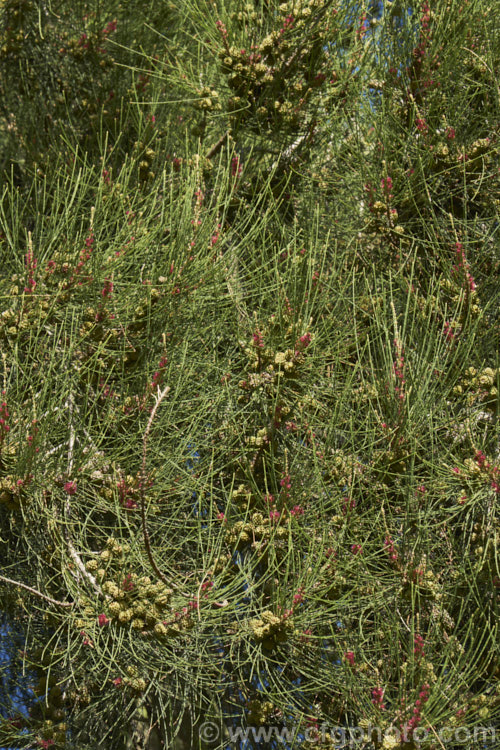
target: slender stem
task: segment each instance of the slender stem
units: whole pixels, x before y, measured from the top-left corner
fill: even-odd
[[[65,521],[64,532],[70,555],[83,577],[88,580],[98,595],[103,598],[109,599],[109,596],[105,596],[95,577],[87,570],[70,537],[69,530],[68,521],[71,515],[71,508],[69,494],[65,500],[64,507]],[[74,449],[76,437],[73,421],[74,402],[71,394],[65,405],[68,409],[70,418],[69,422],[70,436],[68,450],[68,477],[71,477],[74,457]]]
[[[217,154],[230,134],[230,130],[227,130],[221,137],[217,143],[213,145],[206,155],[206,159],[210,159]]]
[[[62,602],[58,600],[52,598],[25,584],[6,577],[0,574],[0,581],[10,584],[14,586],[22,588],[26,590],[36,596],[48,602],[57,606],[64,607],[70,607],[74,606],[75,602]]]
[[[146,505],[144,489],[146,478],[147,445],[150,431],[158,408],[164,398],[170,390],[170,386],[166,386],[157,398],[149,418],[143,438],[143,449],[140,488],[141,512],[141,518],[144,542],[149,561],[152,568],[160,580],[170,587],[173,583],[167,579],[158,567],[152,553],[149,534],[146,523]]]

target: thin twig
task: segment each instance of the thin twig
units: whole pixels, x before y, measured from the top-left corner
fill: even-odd
[[[303,142],[308,138],[310,132],[308,132],[298,137],[287,149],[281,153],[277,160],[273,163],[268,172],[270,174],[282,166],[286,166],[286,163]]]
[[[45,457],[52,455],[67,444],[64,442],[54,447],[46,452],[45,453]]]
[[[208,573],[205,573],[200,583],[196,596],[197,610],[198,616],[198,620],[201,620],[200,607],[200,595],[202,588],[203,584],[208,576]]]
[[[243,305],[243,293],[239,273],[239,262],[237,254],[231,246],[227,252],[229,259],[226,268],[226,282],[229,294],[234,303],[239,316],[240,323],[245,323],[245,321],[249,320],[249,316]]]
[[[206,155],[206,159],[210,159],[217,154],[230,134],[229,128],[221,137],[217,143],[212,146]]]
[[[73,408],[74,406],[72,396],[71,394],[64,406],[67,407],[69,412],[70,418],[69,422],[70,436],[68,448],[68,476],[71,476],[73,463],[73,458],[74,448],[76,437],[73,422]]]
[[[407,631],[411,633],[411,630],[407,623],[404,620],[398,608],[396,611],[403,625],[406,629]]]
[[[144,488],[146,480],[147,445],[150,431],[158,408],[161,403],[170,390],[170,386],[166,386],[157,398],[149,418],[143,438],[143,449],[141,475],[140,487],[141,513],[141,518],[144,542],[149,561],[152,568],[160,580],[168,586],[172,586],[172,582],[167,579],[157,566],[152,553],[149,534],[147,529],[146,520],[146,505]]]
[[[54,599],[25,584],[6,577],[0,574],[0,581],[13,585],[17,587],[21,587],[34,595],[45,600],[54,605],[62,607],[70,607],[74,606],[75,602],[63,602]]]
[[[71,515],[71,507],[68,495],[64,504],[65,523],[64,528],[64,532],[70,555],[75,564],[83,577],[87,579],[99,596],[103,598],[109,598],[109,596],[105,596],[95,577],[87,570],[81,558],[73,544],[70,537],[68,521]],[[68,409],[70,417],[69,422],[70,436],[68,450],[68,476],[71,476],[74,458],[74,449],[76,438],[73,421],[73,415],[74,405],[72,396],[71,394],[65,405]]]
[[[431,724],[430,728],[439,743],[440,747],[444,750],[446,750],[446,749],[439,736],[433,726]]]

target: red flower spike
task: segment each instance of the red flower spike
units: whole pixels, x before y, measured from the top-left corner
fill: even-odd
[[[345,658],[349,663],[353,668],[355,664],[355,657],[354,652],[350,651],[347,651],[344,655]]]

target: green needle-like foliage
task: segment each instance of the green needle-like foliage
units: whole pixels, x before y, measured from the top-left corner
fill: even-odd
[[[248,735],[249,747],[270,747],[281,731],[288,747],[338,748],[338,730],[361,732],[360,746],[396,750],[479,747],[499,733],[499,431],[500,173],[498,169],[500,41],[495,9],[484,0],[402,3],[388,2],[377,17],[373,6],[332,0],[187,0],[155,4],[0,1],[0,352],[0,607],[25,643],[5,670],[0,742],[4,747],[93,750],[236,747],[250,726],[276,733]],[[23,715],[14,699],[16,669],[33,690],[29,715]]]

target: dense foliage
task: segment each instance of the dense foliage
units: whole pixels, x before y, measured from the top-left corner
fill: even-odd
[[[365,730],[362,748],[428,749],[446,747],[484,747],[484,728],[497,735],[500,706],[498,636],[500,450],[498,441],[500,268],[499,215],[500,32],[494,9],[486,0],[439,0],[366,6],[337,0],[187,0],[157,3],[0,0],[0,288],[1,400],[0,411],[0,605],[25,645],[11,649],[11,668],[5,672],[0,742],[15,748],[73,748],[274,747],[277,739],[250,734],[246,746],[234,737],[235,727],[287,729],[289,747],[339,748],[334,728]],[[16,674],[31,706],[28,714],[14,702]]]

